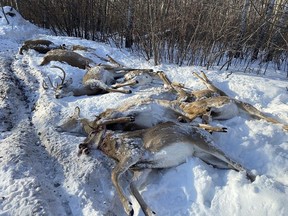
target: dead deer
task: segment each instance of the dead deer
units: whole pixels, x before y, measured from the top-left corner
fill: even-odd
[[[119,132],[107,130],[104,125],[100,126],[90,133],[88,137],[79,146],[79,151],[85,153],[88,148],[95,147],[117,162],[116,166],[112,170],[111,178],[127,215],[133,215],[134,212],[130,202],[119,182],[122,175],[129,171],[141,171],[145,169],[150,169],[169,168],[177,166],[185,162],[189,157],[194,156],[199,158],[205,162],[217,168],[226,169],[232,169],[237,171],[244,172],[251,181],[255,181],[255,175],[238,163],[230,158],[222,151],[216,147],[209,134],[202,129],[183,123],[165,122],[148,129],[126,132]],[[133,180],[130,185],[131,191],[140,205],[145,215],[151,216],[155,214],[144,201],[136,187]]]
[[[81,51],[93,51],[93,52],[97,50],[89,47],[88,47],[80,45],[70,45],[62,44],[61,47],[61,49],[69,50],[74,51],[78,50]]]
[[[63,121],[61,125],[57,126],[56,129],[59,132],[66,132],[73,133],[77,135],[81,135],[86,136],[92,132],[94,127],[95,128],[100,124],[104,124],[108,125],[112,124],[117,124],[126,123],[134,121],[134,119],[131,115],[131,117],[127,116],[127,117],[118,118],[117,120],[113,119],[107,119],[99,121],[95,120],[89,120],[86,118],[80,118],[80,108],[77,106],[74,111],[73,115]]]
[[[282,124],[284,130],[288,130],[288,125],[284,125],[279,121],[273,118],[268,116],[260,111],[250,104],[231,98],[224,92],[216,87],[207,77],[203,71],[201,71],[201,76],[194,72],[193,73],[208,89],[204,90],[194,91],[185,91],[183,86],[173,83],[169,80],[167,76],[163,73],[160,74],[166,85],[177,92],[180,96],[180,100],[176,101],[158,100],[157,102],[162,105],[169,108],[173,109],[178,112],[181,116],[185,116],[186,120],[191,121],[198,117],[202,118],[204,123],[208,124],[212,119],[219,120],[226,120],[232,118],[236,116],[241,112],[246,113],[252,117],[258,119],[262,119],[268,122],[276,124]]]
[[[250,104],[225,96],[220,96],[216,97],[208,98],[188,103],[186,102],[171,101],[165,100],[156,100],[156,102],[163,106],[174,110],[184,117],[188,120],[191,121],[198,117],[201,117],[204,123],[208,123],[212,120],[227,120],[239,115],[242,112],[247,114],[253,118],[262,119],[266,121],[274,124],[278,124],[282,125],[284,130],[288,130],[288,126],[273,118],[268,116]]]
[[[52,49],[50,46],[53,45],[53,42],[48,40],[40,39],[36,39],[32,40],[29,40],[25,41],[19,50],[19,54],[22,55],[24,50],[26,51],[30,49],[33,49],[40,53],[46,53]]]
[[[113,87],[117,88],[127,86],[133,87],[137,87],[141,86],[141,87],[153,84],[158,84],[163,85],[163,81],[161,75],[160,77],[158,72],[153,72],[153,70],[151,69],[140,69],[132,71],[131,71],[124,75],[123,79],[119,83],[119,79],[116,84],[113,85]]]
[[[85,74],[82,79],[82,86],[78,88],[75,88],[71,85],[73,82],[72,78],[66,80],[66,72],[61,67],[57,66],[52,66],[61,70],[63,74],[63,77],[60,77],[61,83],[54,86],[50,78],[48,77],[50,84],[55,91],[55,96],[57,99],[69,96],[95,95],[111,92],[117,92],[126,94],[131,93],[131,90],[120,89],[116,89],[109,87],[114,83],[116,78],[123,76],[121,73],[117,73],[113,70],[118,70],[110,66],[109,67],[101,66],[96,66],[89,69]],[[43,82],[43,86],[46,90],[48,87],[47,82]],[[123,68],[120,69],[123,70]]]
[[[108,129],[117,130],[129,131],[133,130],[146,129],[154,126],[160,123],[168,121],[173,121],[178,122],[179,116],[182,114],[174,111],[174,110],[158,104],[156,101],[149,98],[134,100],[124,103],[118,107],[113,109],[107,109],[103,112],[96,116],[93,120],[89,120],[86,118],[80,118],[80,108],[78,107],[75,108],[73,115],[66,119],[55,129],[59,132],[66,132],[73,133],[77,135],[88,135],[96,126],[106,124]],[[214,127],[207,124],[192,123],[196,126],[204,129],[210,132],[216,131],[219,132],[227,132],[227,128],[218,127]]]
[[[67,46],[66,44],[56,45],[51,41],[43,39],[31,39],[33,40],[29,40],[25,41],[19,50],[19,54],[22,55],[24,50],[27,51],[30,49],[34,49],[36,51],[40,53],[46,54],[47,52],[55,49],[59,49],[71,51],[78,51],[76,50],[83,51],[93,51],[93,53],[96,49],[79,45],[69,45]],[[102,58],[100,57],[96,55],[97,57]]]
[[[81,69],[85,69],[91,65],[89,64],[94,64],[93,60],[92,60],[81,55],[75,52],[69,50],[59,49],[55,49],[48,52],[47,52],[43,58],[43,60],[40,65],[42,66],[47,64],[51,62],[52,61],[56,61],[65,62],[70,65]]]

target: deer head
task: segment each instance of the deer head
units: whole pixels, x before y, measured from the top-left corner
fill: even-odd
[[[60,125],[56,126],[56,131],[61,132],[66,132],[81,135],[86,135],[90,133],[90,132],[95,129],[92,127],[93,123],[93,121],[90,122],[88,119],[82,117],[81,119],[80,114],[80,109],[77,105],[77,107],[75,107],[74,113],[66,119],[62,121],[62,122]]]
[[[63,77],[59,76],[60,80],[61,80],[60,84],[58,83],[55,84],[57,85],[54,85],[50,77],[48,75],[48,79],[51,86],[55,92],[55,96],[57,99],[73,95],[73,92],[71,88],[70,87],[73,82],[72,78],[69,78],[69,79],[65,81],[66,77],[66,72],[61,67],[57,66],[52,66],[52,68],[56,68],[60,69],[63,73]],[[48,86],[46,82],[44,80],[43,84],[43,88],[45,89],[48,89]]]
[[[59,132],[71,132],[78,128],[80,125],[80,108],[77,106],[74,111],[73,115],[63,121],[62,124],[57,126],[56,129]]]

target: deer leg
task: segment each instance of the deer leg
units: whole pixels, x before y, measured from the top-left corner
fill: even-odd
[[[106,57],[107,56],[109,62],[113,63],[111,64],[116,64],[117,66],[125,68],[123,67],[126,67],[115,60],[109,55],[107,53]]]
[[[130,188],[131,192],[138,202],[145,216],[152,216],[156,214],[155,212],[151,210],[144,200],[137,188],[133,181],[130,184]]]
[[[127,155],[120,161],[112,171],[111,178],[113,184],[115,188],[120,200],[127,215],[134,215],[134,211],[132,207],[132,204],[126,196],[122,188],[119,183],[119,179],[123,173],[124,173],[133,165],[139,160],[140,156],[140,154],[138,154],[135,152],[134,152],[130,154],[129,149],[127,151]]]
[[[106,133],[106,127],[104,126],[98,126],[98,129],[91,132],[88,135],[85,139],[79,146],[78,156],[82,154],[83,153],[87,155],[90,153],[90,150],[93,145],[97,148],[102,142],[104,137]]]
[[[198,124],[197,126],[200,128],[204,129],[209,132],[211,133],[214,132],[227,132],[227,128],[223,127],[218,127],[212,126],[208,124]]]
[[[201,70],[201,75],[204,77],[202,77],[196,73],[194,72],[193,71],[193,75],[197,77],[208,89],[217,93],[221,96],[229,96],[226,93],[219,89],[215,86],[214,85],[207,77],[205,73],[202,71]]]
[[[137,80],[130,80],[122,83],[117,83],[111,86],[113,88],[118,88],[126,86],[133,86],[139,83],[138,82]]]
[[[180,105],[178,101],[172,101],[159,99],[155,99],[154,101],[161,106],[162,106],[171,110],[178,114],[178,115],[182,117],[177,120],[187,120],[185,121],[189,122],[193,120],[199,116],[200,116],[200,113],[193,114],[189,114],[184,108],[183,110],[183,106],[185,106],[185,103],[182,104],[181,102]]]
[[[248,170],[243,167],[243,166],[226,156],[226,154],[219,149],[215,148],[211,148],[211,147],[209,143],[205,143],[205,145],[201,144],[201,146],[199,145],[197,146],[205,152],[209,154],[214,156],[220,160],[226,163],[227,163],[228,167],[229,167],[239,172],[245,172],[248,179],[252,182],[255,180],[256,176]],[[211,161],[207,160],[208,163],[211,163],[209,162]],[[198,157],[201,159],[201,156]],[[213,164],[212,162],[211,164]]]
[[[176,88],[175,90],[175,87],[180,87],[177,85],[173,85],[173,84],[167,76],[163,71],[157,71],[156,73],[161,80],[163,81],[164,85],[165,85],[170,88],[176,91],[177,92],[178,92]]]
[[[90,54],[94,55],[101,60],[107,62],[109,62],[109,60],[96,54],[97,53],[92,53]]]
[[[83,153],[87,155],[90,153],[89,146],[87,143],[81,143],[80,145],[79,143],[79,147],[78,145],[79,149],[77,155],[78,156],[82,155]]]
[[[246,112],[247,113],[252,117],[265,120],[266,121],[275,124],[281,124],[284,130],[288,130],[288,125],[286,125],[275,119],[271,117],[269,117],[265,114],[263,113],[253,106],[251,104],[236,100],[235,99],[236,104],[241,110]]]
[[[97,90],[101,89],[108,92],[117,92],[121,93],[130,94],[131,92],[131,90],[125,90],[125,89],[123,90],[110,88],[110,87],[101,81],[99,80],[94,80],[88,84],[90,89],[93,90]]]
[[[172,89],[174,89],[172,85],[172,83],[163,71],[157,71],[156,73],[163,82],[164,84],[165,85],[171,88]]]
[[[126,123],[135,121],[135,117],[133,116],[126,116],[128,117],[123,117],[108,119],[102,119],[98,120],[96,124],[99,126],[102,125],[107,125],[120,123],[120,124],[122,123]]]
[[[84,140],[84,142],[79,144],[78,146],[79,150],[78,151],[77,156],[79,156],[83,154],[87,155],[90,154],[91,144],[89,142],[85,142]]]
[[[203,84],[207,85],[205,84],[207,84],[207,80],[206,80],[198,74],[195,72],[193,72],[193,75],[197,77],[199,80],[203,82]],[[204,74],[204,73],[205,72],[201,73]],[[207,79],[206,75],[205,76]]]
[[[130,94],[133,92],[131,90],[121,89],[117,89],[109,88],[109,87],[105,89],[106,91],[111,92],[117,92],[126,94]]]
[[[158,71],[157,74],[164,83],[164,85],[168,86],[179,94],[179,96],[178,100],[181,102],[183,102],[187,100],[190,96],[187,92],[183,90],[184,87],[178,84],[175,84],[171,82],[164,72],[160,71]]]
[[[79,144],[78,149],[79,147],[78,153],[77,155],[79,156],[83,154],[83,153],[87,155],[90,153],[91,146],[91,142],[94,138],[95,136],[95,132],[91,131],[93,132],[90,132],[83,142]]]
[[[256,177],[253,173],[246,169],[240,164],[232,160],[224,155],[227,159],[228,161],[227,163],[234,169],[239,172],[245,172],[248,179],[252,182],[254,182],[256,178]]]

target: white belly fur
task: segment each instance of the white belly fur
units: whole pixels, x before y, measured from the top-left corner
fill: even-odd
[[[164,110],[156,106],[151,106],[153,107],[148,106],[144,108],[146,109],[142,109],[140,113],[138,113],[135,119],[135,124],[148,128],[149,128],[159,123],[160,122],[165,120],[165,117]],[[169,114],[168,117],[169,119]]]
[[[220,107],[210,109],[219,115],[217,116],[213,116],[213,119],[218,119],[223,120],[230,119],[238,115],[239,114],[239,110],[236,104],[234,103],[228,103],[230,104],[226,104]]]
[[[174,143],[164,148],[158,152],[153,153],[153,163],[155,163],[155,168],[165,168],[177,166],[183,163],[187,160],[187,158],[192,156],[195,150],[194,149],[192,144],[190,143],[186,143],[180,142],[178,143]]]

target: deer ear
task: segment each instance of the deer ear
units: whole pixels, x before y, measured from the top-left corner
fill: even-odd
[[[73,116],[79,118],[80,116],[80,108],[77,106],[76,105]]]
[[[73,79],[71,78],[70,78],[65,82],[65,86],[68,86],[72,84],[73,83]]]

